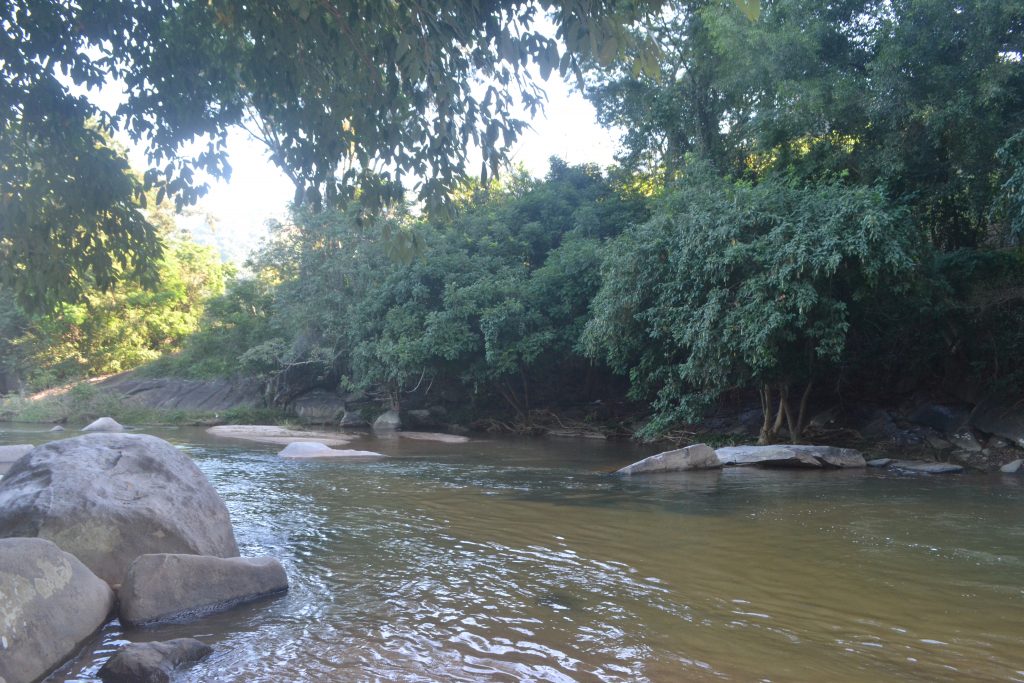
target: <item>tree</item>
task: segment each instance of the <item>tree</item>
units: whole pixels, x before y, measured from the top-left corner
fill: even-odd
[[[592,315],[583,337],[583,348],[592,356],[605,359],[614,370],[630,374],[634,398],[654,398],[655,418],[646,430],[653,435],[679,419],[694,420],[725,391],[756,387],[765,413],[760,441],[767,442],[786,427],[792,439],[799,439],[805,425],[807,399],[816,380],[842,360],[848,331],[859,323],[858,307],[883,291],[891,293],[905,287],[915,268],[916,242],[913,228],[877,189],[845,186],[836,182],[802,186],[773,178],[757,185],[729,182],[699,164],[687,166],[683,180],[668,192],[650,221],[629,229],[610,246],[604,260],[602,285],[592,304]]]
[[[134,206],[144,188],[132,181],[121,158],[103,147],[96,135],[120,129],[147,147],[152,167],[144,176],[147,185],[185,205],[206,191],[196,171],[227,176],[225,141],[229,128],[242,123],[268,144],[274,160],[295,182],[297,200],[333,206],[357,196],[371,208],[399,197],[406,177],[418,178],[418,196],[432,203],[441,202],[460,179],[472,145],[483,151],[482,175],[493,174],[526,124],[512,112],[517,96],[530,112],[542,104],[542,92],[526,75],[527,64],[538,63],[545,78],[555,69],[565,76],[576,69],[576,57],[607,50],[634,13],[650,8],[645,1],[622,10],[611,0],[566,3],[507,0],[483,4],[470,0],[405,2],[309,0],[269,3],[234,0],[117,0],[11,0],[0,11],[0,150],[3,160],[0,193],[2,280],[17,288],[27,306],[43,306],[79,294],[87,272],[100,287],[126,276],[152,274],[160,246]],[[126,99],[112,115],[67,90],[66,82],[94,89],[112,80],[125,85]],[[552,13],[565,48],[537,27],[542,12]],[[185,149],[198,142],[201,150],[192,157]]]

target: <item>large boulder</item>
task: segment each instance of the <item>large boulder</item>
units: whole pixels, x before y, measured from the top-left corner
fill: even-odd
[[[932,428],[941,434],[952,435],[963,430],[968,421],[969,414],[966,409],[956,406],[926,403],[919,406],[911,412],[907,418],[910,422]]]
[[[1008,397],[990,396],[979,402],[970,415],[970,423],[978,430],[1005,438],[1024,448],[1024,397]]]
[[[0,537],[44,537],[77,557],[98,576],[112,585],[119,584],[129,565],[139,555],[158,552],[189,553],[230,557],[239,555],[226,506],[202,473],[187,456],[167,442],[149,435],[100,433],[47,443],[38,447],[16,463],[0,483]]]
[[[101,417],[81,429],[82,431],[89,432],[120,432],[124,431],[124,427],[114,419],[109,417]]]
[[[37,538],[0,538],[0,680],[9,683],[29,683],[40,678],[74,653],[85,640],[107,621],[112,609],[114,598],[110,587],[73,556],[63,551],[50,541]]]
[[[137,377],[134,373],[129,372],[111,377],[94,385],[99,389],[119,395],[125,400],[136,405],[171,410],[189,410],[218,411],[246,407],[258,407],[263,405],[263,383],[253,378],[204,380],[191,380],[176,378]]]
[[[379,431],[392,431],[400,429],[402,425],[401,417],[397,410],[392,409],[385,412],[376,418],[373,424],[373,429]]]
[[[614,474],[625,475],[632,475],[648,473],[660,473],[693,470],[713,469],[722,467],[722,463],[717,456],[715,450],[704,444],[696,444],[682,448],[653,455],[618,470]]]
[[[821,464],[813,455],[791,449],[785,446],[736,446],[717,449],[716,454],[723,465],[734,466],[754,466],[804,467],[821,468]]]
[[[292,406],[297,417],[305,424],[317,424],[324,425],[337,423],[345,412],[345,406],[344,399],[333,393],[321,389],[317,389],[306,393],[296,399]]]
[[[287,590],[288,580],[283,568],[277,560],[269,557],[224,559],[215,557],[174,554],[151,554],[138,557],[129,568],[118,594],[120,622],[126,625],[144,624],[162,620],[199,616]]]
[[[169,683],[176,672],[187,666],[200,662],[212,653],[212,648],[199,640],[192,638],[180,638],[167,641],[155,642],[131,643],[114,654],[103,666],[98,673],[100,679],[105,683]]]
[[[790,445],[750,446],[740,446],[720,448],[716,452],[723,465],[730,466],[793,467],[802,468],[861,468],[867,465],[862,453],[853,449],[822,445]]]

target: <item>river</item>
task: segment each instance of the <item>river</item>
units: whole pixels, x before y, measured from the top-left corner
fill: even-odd
[[[128,631],[109,624],[75,661],[56,672],[48,681],[91,681],[107,656],[124,642],[194,636],[214,646],[214,655],[182,676],[181,681],[943,681],[1024,679],[1024,478],[996,475],[906,476],[874,471],[792,471],[737,468],[723,471],[617,478],[606,473],[653,451],[630,444],[576,440],[488,438],[455,445],[398,440],[360,441],[352,445],[396,456],[380,462],[294,461],[276,457],[276,448],[212,438],[196,428],[147,430],[179,445],[191,455],[228,503],[242,555],[276,555],[292,581],[289,593],[191,623]],[[1,443],[39,442],[53,435],[0,425]]]

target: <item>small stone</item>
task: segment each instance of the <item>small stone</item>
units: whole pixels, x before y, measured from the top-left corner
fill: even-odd
[[[100,679],[106,683],[169,683],[177,670],[197,663],[209,656],[213,652],[211,647],[193,638],[181,638],[168,641],[158,642],[133,643],[123,648],[113,655],[103,666],[98,673]]]
[[[1013,445],[1007,440],[997,436],[994,436],[988,440],[987,444],[987,448],[994,449],[998,449],[1009,448]]]
[[[866,463],[867,467],[878,468],[884,468],[890,465],[894,461],[890,458],[878,458],[876,459],[868,460]]]
[[[1022,466],[1024,466],[1024,459],[1017,459],[1000,467],[1000,472],[1010,474],[1016,474],[1021,472]]]
[[[64,427],[60,425],[56,425],[54,426],[47,431],[51,432],[60,432],[65,431]]]

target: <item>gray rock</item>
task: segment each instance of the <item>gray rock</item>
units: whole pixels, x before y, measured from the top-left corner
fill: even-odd
[[[1010,474],[1015,474],[1020,473],[1024,464],[1024,459],[1017,459],[1000,467],[1000,472]]]
[[[857,450],[824,445],[785,445],[725,447],[717,450],[718,457],[725,466],[749,466],[753,465],[773,467],[796,467],[863,468],[866,464],[862,454]]]
[[[940,436],[933,430],[929,428],[924,428],[923,436],[925,443],[931,448],[938,450],[947,450],[953,448],[953,444]]]
[[[998,449],[1009,448],[1013,445],[1007,440],[997,436],[989,438],[985,446],[990,449]]]
[[[875,459],[869,460],[865,463],[867,467],[878,468],[884,468],[890,465],[894,460],[890,458],[877,458]]]
[[[44,537],[77,557],[97,575],[112,585],[119,584],[130,563],[139,555],[158,552],[194,553],[230,557],[238,554],[228,512],[222,500],[199,469],[186,455],[165,441],[149,435],[99,433],[51,442],[37,447],[13,466],[0,483],[0,537]]]
[[[126,400],[137,405],[165,409],[216,411],[242,407],[257,407],[263,405],[263,385],[261,381],[252,378],[229,380],[188,380],[176,378],[139,378],[130,373],[123,373],[93,385],[98,389],[119,395]]]
[[[923,404],[910,413],[907,419],[911,422],[929,427],[942,434],[951,435],[961,431],[968,421],[969,414],[966,409],[954,406],[935,404]]]
[[[283,568],[277,560],[269,557],[251,558],[223,558],[194,555],[172,554],[150,554],[138,557],[130,566],[118,594],[120,621],[126,625],[143,624],[161,620],[190,618],[229,608],[241,603],[288,590],[288,580]]]
[[[950,453],[948,459],[950,462],[962,465],[966,468],[982,471],[995,471],[997,464],[990,458],[991,453],[985,449],[978,451],[955,450]]]
[[[1005,438],[1020,447],[1024,447],[1024,397],[989,396],[978,403],[970,415],[970,423],[980,431]]]
[[[722,467],[722,463],[717,456],[715,450],[704,444],[696,444],[678,449],[653,455],[618,470],[614,474],[625,475],[631,475],[647,473],[659,473],[692,470],[714,469]]]
[[[390,431],[401,429],[401,419],[398,411],[393,409],[387,411],[379,416],[373,423],[373,430]]]
[[[124,431],[124,427],[111,417],[101,417],[88,425],[83,427],[81,431],[90,432],[120,432]]]
[[[301,396],[294,401],[293,408],[295,413],[303,423],[324,425],[337,423],[345,410],[345,404],[343,399],[334,393],[323,390],[313,390]]]
[[[60,425],[56,425],[47,430],[50,432],[61,432],[66,431],[64,427]]]
[[[981,452],[982,446],[970,431],[963,430],[950,436],[949,441],[956,447],[962,450],[970,452]]]
[[[835,468],[863,468],[867,465],[865,459],[861,453],[854,449],[823,445],[786,445],[785,448],[809,454],[817,458],[822,465]]]
[[[29,683],[38,679],[77,651],[82,642],[106,622],[112,610],[114,597],[110,588],[75,557],[63,551],[50,541],[36,538],[0,539],[0,680],[9,683]]]
[[[343,428],[352,428],[365,427],[369,426],[368,422],[358,413],[345,410],[339,422],[339,426]]]
[[[98,673],[100,679],[106,683],[169,683],[176,671],[199,662],[209,656],[213,651],[211,647],[193,638],[181,638],[162,642],[131,643],[115,653],[103,666]]]
[[[960,465],[916,460],[893,460],[890,464],[890,468],[906,472],[935,474],[950,473],[962,473],[964,468]]]
[[[33,449],[36,446],[29,444],[19,444],[17,445],[12,445],[0,446],[0,463],[12,463],[18,460]]]
[[[823,465],[814,456],[806,452],[794,450],[787,446],[737,446],[717,449],[716,454],[724,466],[754,466],[809,467],[818,468]]]

